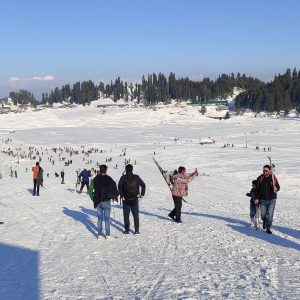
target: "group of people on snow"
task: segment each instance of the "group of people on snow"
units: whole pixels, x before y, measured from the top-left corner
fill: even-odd
[[[121,177],[118,184],[107,174],[107,166],[102,164],[94,178],[90,183],[91,171],[84,168],[81,172],[76,170],[77,176],[77,184],[81,184],[79,192],[80,194],[86,185],[88,193],[91,191],[91,197],[94,203],[94,208],[97,209],[98,222],[97,226],[98,230],[98,240],[105,236],[107,240],[110,238],[110,225],[111,201],[118,201],[118,197],[120,196],[123,208],[124,226],[124,234],[130,234],[130,212],[132,213],[134,222],[134,230],[135,234],[139,234],[139,199],[145,195],[146,186],[143,180],[137,175],[133,173],[133,165],[129,164],[125,165],[125,172]],[[270,165],[263,166],[263,173],[257,179],[252,181],[252,190],[245,195],[250,196],[250,217],[254,228],[257,229],[259,222],[259,212],[263,223],[263,227],[269,235],[273,232],[271,230],[276,202],[277,192],[281,189],[276,176],[272,173],[272,169]],[[192,173],[187,174],[185,167],[181,166],[175,171],[171,177],[172,186],[171,190],[174,203],[174,208],[168,215],[174,222],[181,223],[181,213],[183,198],[188,195],[188,183],[199,175],[197,169]],[[40,196],[40,188],[43,184],[43,170],[37,161],[36,165],[32,167],[33,177],[33,195]],[[62,183],[64,183],[64,171],[61,172]],[[105,224],[105,235],[103,233],[103,221]]]
[[[101,165],[99,174],[96,175],[92,182],[94,192],[92,199],[94,203],[94,208],[97,208],[98,222],[97,226],[98,230],[98,240],[102,239],[103,235],[103,220],[105,224],[105,235],[106,239],[110,239],[110,223],[111,201],[118,201],[119,194],[123,205],[124,227],[124,234],[130,234],[130,211],[132,212],[134,223],[135,234],[139,234],[139,199],[145,195],[146,186],[142,179],[137,175],[133,173],[133,166],[129,163],[125,168],[125,174],[121,176],[118,185],[116,183],[111,177],[107,175],[107,165]]]
[[[145,195],[146,186],[142,179],[137,175],[133,173],[133,167],[131,164],[127,164],[125,168],[125,174],[122,175],[117,186],[113,179],[107,175],[107,165],[100,165],[100,173],[92,180],[94,192],[93,196],[94,206],[97,210],[98,218],[98,239],[101,239],[103,235],[103,220],[105,224],[105,234],[106,238],[110,239],[110,220],[111,200],[117,201],[119,194],[123,206],[124,228],[124,234],[130,234],[130,211],[132,212],[134,223],[135,234],[139,234],[139,199]],[[181,212],[183,197],[188,195],[188,183],[192,181],[198,174],[197,168],[192,174],[186,174],[186,170],[185,167],[180,166],[172,178],[173,187],[172,188],[172,193],[174,204],[174,209],[170,212],[169,217],[176,222],[181,223]]]

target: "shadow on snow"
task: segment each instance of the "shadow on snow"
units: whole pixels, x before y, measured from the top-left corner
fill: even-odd
[[[97,237],[97,228],[95,224],[91,221],[89,215],[85,213],[79,211],[73,210],[71,210],[65,207],[63,207],[63,213],[68,216],[72,218],[76,221],[81,222],[91,234]]]
[[[39,252],[28,249],[14,246],[0,243],[0,264],[1,268],[0,277],[0,291],[1,299],[8,299],[21,300],[25,299],[36,300],[40,300],[40,289],[39,266]]]
[[[196,212],[182,212],[182,214],[201,217],[209,218],[223,221],[228,222],[227,226],[228,226],[234,230],[245,235],[254,237],[263,240],[267,241],[272,244],[294,249],[300,251],[300,245],[294,242],[278,236],[276,235],[272,235],[262,234],[262,232],[254,230],[249,227],[249,223],[241,220],[228,217]],[[75,220],[80,222],[95,236],[97,236],[97,226],[90,220],[90,216],[97,218],[97,212],[94,210],[85,208],[80,206],[81,211],[70,210],[64,206],[63,213],[71,217]],[[300,239],[300,231],[280,226],[274,225],[272,228],[286,235],[296,238]],[[117,230],[123,233],[123,224],[116,220],[115,216],[112,218],[111,216],[111,226]],[[166,217],[156,214],[144,211],[141,211],[138,213],[148,216],[157,218],[161,220],[166,220],[170,221],[170,219]],[[114,205],[113,209],[123,210],[121,205]],[[159,210],[169,211],[169,210],[162,208]],[[113,212],[110,214],[114,214]]]
[[[97,227],[97,212],[94,210],[85,208],[81,206],[79,207],[81,211],[73,210],[71,210],[65,207],[63,207],[63,213],[68,216],[72,218],[76,221],[81,222],[91,234],[97,237],[98,232]],[[118,221],[114,218],[112,218],[112,212],[111,215],[111,219],[110,217],[112,227],[121,232],[123,232],[123,224]],[[94,222],[89,218],[92,216],[96,218],[95,222]]]
[[[111,222],[111,226],[117,230],[121,232],[125,231],[124,230],[123,228],[123,224],[117,220],[116,216],[114,216],[115,214],[114,210],[121,207],[122,208],[120,205],[113,204],[111,207],[111,216],[110,218]],[[97,211],[95,210],[85,208],[81,206],[80,207],[81,211],[89,215],[91,215],[97,218]]]
[[[299,251],[300,249],[300,245],[294,242],[278,236],[276,235],[272,235],[264,234],[263,236],[261,231],[255,230],[249,227],[249,223],[244,221],[227,217],[209,214],[204,213],[192,212],[182,212],[182,214],[203,217],[210,218],[228,222],[227,226],[228,226],[234,230],[245,235],[250,236],[267,241],[270,243],[288,248],[292,248]],[[286,228],[281,226],[272,226],[272,228],[285,234],[300,239],[300,231],[293,229]]]
[[[33,188],[27,188],[27,190],[32,196],[33,194]]]

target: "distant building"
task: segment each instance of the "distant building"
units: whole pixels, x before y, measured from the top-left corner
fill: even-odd
[[[224,99],[218,100],[202,100],[204,101],[199,100],[195,99],[197,100],[194,100],[189,104],[194,105],[223,105],[228,106],[228,101]]]

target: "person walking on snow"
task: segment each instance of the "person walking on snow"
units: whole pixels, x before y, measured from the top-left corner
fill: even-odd
[[[64,180],[64,176],[65,174],[63,169],[61,172],[61,180],[62,178],[61,184],[65,184]]]
[[[81,185],[79,193],[81,193],[84,187],[85,185],[88,190],[89,186],[89,177],[91,177],[91,175],[90,171],[88,171],[85,167],[81,172],[79,176],[81,179]]]
[[[33,185],[34,183],[33,192],[33,196],[35,196],[37,191],[37,178],[39,171],[39,162],[36,162],[36,164],[33,168],[32,166],[33,178]],[[39,188],[38,190],[38,195],[39,193]]]
[[[33,181],[34,185],[33,190],[33,196],[39,196],[39,189],[42,184],[43,186],[43,169],[39,166],[39,162],[36,162],[36,164],[33,168],[32,166],[33,177]]]
[[[40,188],[41,185],[43,188],[43,170],[39,165],[39,171],[37,177],[37,196],[40,196],[39,192]]]
[[[263,229],[266,229],[267,234],[272,234],[271,228],[273,220],[273,216],[275,208],[277,196],[277,192],[280,190],[280,186],[276,177],[276,176],[271,174],[271,168],[268,164],[263,167],[263,174],[257,178],[257,186],[255,204],[259,204],[260,202],[261,218],[263,221]]]
[[[253,226],[254,229],[257,229],[257,221],[255,218],[255,217],[258,212],[259,208],[259,204],[255,204],[256,194],[257,180],[253,180],[252,183],[252,188],[250,192],[245,194],[247,195],[245,196],[251,197],[250,200],[250,216],[251,222]]]
[[[124,234],[129,234],[130,224],[129,216],[131,210],[134,220],[135,234],[140,234],[139,229],[139,206],[138,199],[145,195],[146,186],[142,179],[137,175],[133,173],[133,166],[129,163],[125,168],[125,174],[120,178],[118,186],[119,191],[121,200],[123,204],[124,226],[125,229]],[[141,191],[139,190],[141,186]]]
[[[172,195],[174,203],[174,209],[170,212],[168,216],[178,223],[181,223],[181,213],[182,203],[183,197],[188,195],[188,183],[192,181],[197,175],[198,177],[198,173],[197,169],[192,173],[188,175],[186,175],[186,171],[185,167],[181,166],[178,168],[178,172],[174,177],[173,175],[173,180]]]
[[[94,208],[97,208],[98,222],[97,226],[98,230],[98,240],[102,239],[103,233],[103,220],[105,223],[105,233],[106,239],[110,239],[110,220],[111,204],[111,200],[117,201],[119,195],[116,183],[111,177],[106,174],[107,170],[107,165],[100,165],[100,174],[96,175],[96,177],[92,180],[94,192],[93,199],[94,204]]]

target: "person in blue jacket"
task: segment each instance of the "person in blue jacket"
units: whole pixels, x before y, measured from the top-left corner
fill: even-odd
[[[92,172],[88,171],[85,167],[81,172],[79,176],[81,180],[81,185],[79,193],[81,193],[84,187],[85,185],[88,191],[89,185],[89,177],[91,177],[91,173]]]

